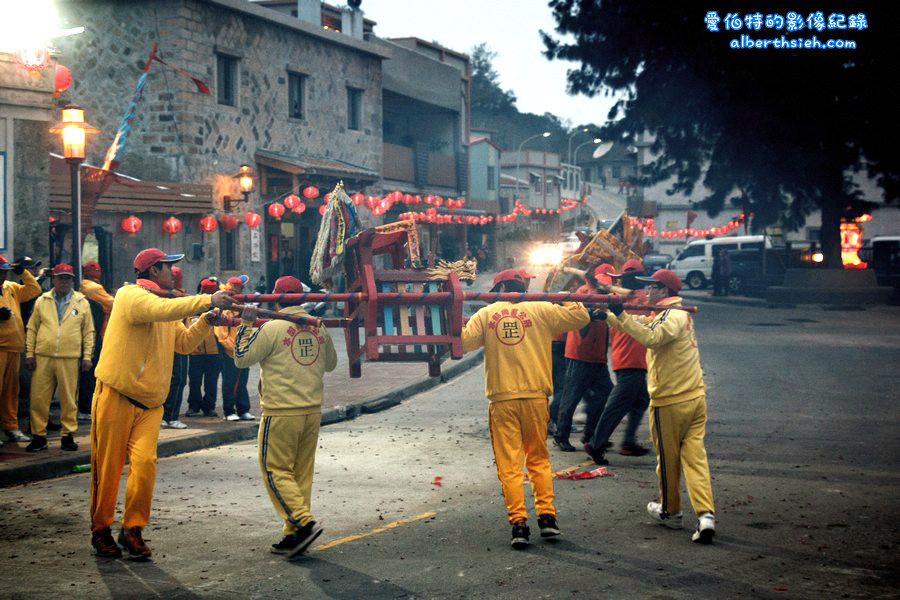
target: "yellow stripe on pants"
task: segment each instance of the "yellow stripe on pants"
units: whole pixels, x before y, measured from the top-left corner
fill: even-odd
[[[5,431],[19,429],[17,412],[18,407],[20,352],[0,352],[0,425]]]
[[[93,399],[91,437],[91,503],[90,507],[92,530],[96,531],[110,526],[113,522],[118,489],[126,458],[129,462],[129,470],[126,482],[125,505],[122,527],[146,527],[149,520],[156,472],[158,438],[163,410],[163,406],[145,410],[133,405],[121,393],[98,380]]]
[[[683,470],[687,489],[695,514],[699,515],[705,512],[715,512],[707,456],[704,444],[705,428],[707,420],[705,395],[692,400],[650,408],[650,426],[652,439],[657,452],[657,472],[662,510],[670,514],[681,512],[680,483],[681,473]]]
[[[548,402],[546,398],[518,399],[490,402],[489,408],[490,431],[496,464],[510,523],[528,519],[525,502],[523,464],[527,467],[538,515],[546,514],[555,515],[552,473],[546,442],[547,427],[549,419]]]
[[[260,424],[258,436],[259,460],[266,490],[277,513],[284,520],[283,533],[288,536],[312,520],[310,505],[314,466],[321,416],[320,411],[312,414],[293,416],[265,416]]]
[[[76,395],[80,358],[57,358],[37,355],[36,360],[36,367],[32,377],[30,396],[31,430],[33,435],[45,436],[51,402],[54,390],[58,390],[61,415],[62,435],[73,434],[77,431],[77,404]]]

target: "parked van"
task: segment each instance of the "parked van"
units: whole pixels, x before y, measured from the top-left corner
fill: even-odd
[[[883,235],[872,238],[870,247],[861,249],[857,255],[875,271],[878,285],[883,286],[891,286],[900,288],[900,235]]]
[[[712,268],[714,253],[723,249],[730,250],[739,250],[762,249],[765,238],[766,248],[772,248],[771,238],[760,235],[750,236],[733,236],[691,241],[670,264],[668,268],[673,271],[692,289],[704,288],[712,277]]]

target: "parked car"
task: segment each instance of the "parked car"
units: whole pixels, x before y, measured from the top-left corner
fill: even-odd
[[[691,241],[670,264],[669,268],[673,271],[692,289],[704,288],[711,279],[713,253],[721,249],[733,250],[762,249],[765,240],[766,248],[772,248],[771,239],[760,235],[752,236],[726,236],[709,239]]]
[[[642,259],[644,269],[646,274],[651,274],[657,270],[667,268],[669,264],[672,260],[673,256],[669,254],[657,253],[648,253]]]
[[[731,273],[727,282],[729,293],[734,294],[746,294],[747,283],[763,280],[762,271],[762,255],[759,249],[750,249],[748,250],[730,250],[729,255],[731,266]],[[773,276],[777,274],[783,274],[785,269],[785,256],[783,250],[768,250],[766,256],[766,270],[767,276]]]
[[[858,253],[861,259],[869,265],[875,272],[878,285],[900,287],[900,235],[885,235],[873,237],[870,246],[862,249]]]

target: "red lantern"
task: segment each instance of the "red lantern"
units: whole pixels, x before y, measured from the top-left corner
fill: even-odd
[[[282,216],[285,212],[285,206],[287,204],[287,200],[293,196],[289,196],[285,200],[285,205],[277,202],[270,204],[267,209],[268,215],[276,220],[280,220]],[[299,203],[299,199],[295,196],[292,197],[297,199]],[[247,217],[245,215],[245,222]],[[249,215],[253,213],[248,213]]]
[[[69,68],[61,64],[57,64],[55,67],[55,93],[57,96],[68,89],[71,83],[72,75]]]
[[[222,227],[225,231],[233,231],[238,226],[239,222],[235,216],[231,215],[223,215],[220,219],[220,223]]]
[[[457,198],[456,200],[456,204],[457,208],[463,208],[465,204],[465,199],[463,198]]]
[[[415,205],[417,205],[421,203],[422,199],[419,195],[414,195],[412,203]]]
[[[301,214],[306,211],[307,206],[305,203],[301,202],[293,209],[293,213]]]
[[[212,231],[216,228],[217,224],[216,219],[212,216],[205,216],[199,220],[199,224],[202,231],[208,233]]]
[[[365,201],[366,205],[370,210],[374,210],[374,209],[378,204],[381,199],[374,196],[368,196]]]
[[[354,204],[354,205],[358,206],[364,201],[365,197],[360,193],[355,193],[351,198]]]
[[[393,203],[401,202],[403,198],[403,194],[399,190],[395,190],[386,197]]]
[[[443,206],[443,199],[439,196],[434,196],[433,199],[433,205],[439,207]]]
[[[141,229],[142,223],[141,219],[135,216],[128,216],[121,221],[120,226],[122,230],[128,233],[133,236],[136,233]]]
[[[414,199],[412,195],[408,193],[403,195],[402,199],[403,203],[408,205],[412,203]]]
[[[284,207],[291,210],[295,209],[301,202],[301,199],[297,195],[291,194],[284,198]]]
[[[324,216],[326,208],[326,207],[324,204],[320,206],[318,210],[320,215],[323,216]]]
[[[316,199],[319,195],[319,190],[314,186],[308,186],[302,190],[303,195],[308,199]]]
[[[251,230],[259,226],[262,220],[261,216],[257,213],[253,212],[247,212],[244,217],[244,221]]]
[[[45,46],[41,45],[31,48],[27,48],[18,50],[14,53],[14,57],[17,64],[24,69],[30,72],[37,73],[49,66],[51,60],[49,51]]]
[[[163,224],[163,228],[165,232],[169,233],[173,237],[179,232],[182,226],[181,221],[177,218],[172,216],[164,220]]]

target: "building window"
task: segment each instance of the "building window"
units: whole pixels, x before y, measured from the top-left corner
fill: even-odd
[[[347,89],[347,103],[348,129],[353,130],[360,130],[361,115],[362,95],[363,91],[360,89],[349,87]]]
[[[305,101],[305,84],[306,76],[295,73],[288,73],[288,99],[289,105],[288,112],[290,118],[304,119]]]
[[[220,230],[220,262],[222,270],[234,270],[237,268],[236,261],[236,242],[237,230],[227,231],[223,230]]]
[[[238,69],[237,68],[238,59],[229,55],[217,54],[217,95],[218,103],[223,105],[236,106],[236,97]]]
[[[541,193],[542,191],[541,184],[541,180],[539,176],[535,176],[534,179],[533,186],[535,194],[536,193]]]
[[[487,190],[496,190],[496,176],[495,167],[491,166],[487,166]]]

